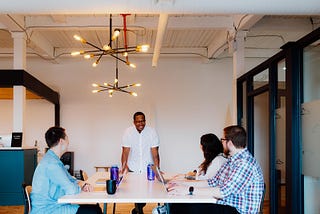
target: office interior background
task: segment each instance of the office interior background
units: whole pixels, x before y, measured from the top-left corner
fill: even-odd
[[[137,67],[134,71],[123,64],[119,64],[119,82],[124,84],[140,82],[142,86],[136,89],[138,96],[134,97],[124,93],[115,93],[111,99],[107,93],[92,94],[92,83],[112,82],[114,78],[115,60],[109,56],[104,56],[97,67],[93,68],[90,62],[80,57],[72,57],[66,54],[52,60],[29,47],[27,52],[26,71],[60,94],[60,123],[67,131],[70,142],[69,150],[74,152],[75,157],[74,164],[74,169],[83,169],[90,175],[94,173],[94,166],[109,166],[115,164],[120,165],[121,145],[121,138],[124,130],[132,124],[134,111],[143,111],[146,115],[147,124],[155,128],[160,136],[160,147],[161,167],[162,171],[182,173],[196,168],[203,159],[199,144],[200,135],[211,132],[221,138],[223,128],[236,122],[234,116],[235,108],[233,87],[236,79],[280,51],[282,46],[291,41],[296,41],[320,26],[320,17],[315,12],[320,7],[314,6],[313,11],[301,12],[291,12],[297,15],[271,15],[261,16],[250,28],[245,30],[244,37],[243,67],[239,70],[235,61],[236,48],[231,47],[227,35],[223,34],[222,48],[216,47],[219,54],[212,58],[190,53],[181,51],[182,48],[171,49],[169,53],[165,53],[170,47],[163,44],[156,67],[152,66],[153,54],[129,54],[130,60],[136,63]],[[54,125],[54,105],[43,99],[27,99],[26,104],[26,110],[24,124],[24,146],[34,147],[36,140],[40,151],[40,155],[44,153],[45,146],[44,133],[49,127]],[[13,101],[9,99],[0,99],[0,134],[5,135],[13,132]],[[2,46],[0,42],[0,69],[14,69],[13,46]],[[266,160],[267,153],[262,152],[255,155],[263,168],[265,180],[269,180],[268,167]],[[0,29],[0,39],[7,40],[11,33],[3,23]],[[310,190],[316,195],[320,195],[318,179],[310,179],[312,184]],[[257,140],[256,145],[262,145],[266,137],[262,132],[260,136],[254,136]],[[318,213],[319,209],[315,203],[311,203],[312,209],[305,213]],[[282,115],[278,121],[279,132],[286,127],[280,125],[286,118]],[[243,14],[238,16],[236,25],[241,22],[241,17],[247,16]],[[279,164],[279,170],[285,175],[285,168]],[[279,163],[286,161],[279,152]],[[42,27],[41,30],[56,32],[52,29]],[[265,112],[266,103],[261,105],[261,111]],[[257,77],[262,81],[266,78],[263,74]],[[168,27],[171,19],[175,15],[169,15]],[[261,121],[267,120],[260,113]],[[281,176],[281,182],[285,182],[285,176]],[[166,34],[174,29],[168,28]],[[106,37],[108,37],[108,28],[106,28]],[[189,29],[184,29],[183,33],[187,33]],[[201,38],[201,30],[197,39]],[[277,111],[281,116],[281,108]],[[193,49],[200,49],[200,46]]]

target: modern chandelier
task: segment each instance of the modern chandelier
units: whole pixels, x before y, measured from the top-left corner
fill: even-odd
[[[110,29],[109,31],[110,35],[110,39],[109,44],[106,44],[102,46],[104,47],[99,47],[96,45],[90,42],[78,35],[73,36],[75,40],[79,41],[84,44],[91,46],[94,50],[84,50],[76,51],[71,53],[72,56],[82,55],[85,59],[96,58],[97,58],[93,64],[91,66],[96,67],[99,63],[103,55],[109,55],[126,64],[131,67],[136,68],[135,64],[130,63],[129,59],[128,58],[128,53],[133,52],[137,53],[142,52],[147,52],[149,48],[149,45],[145,44],[143,45],[139,45],[131,47],[128,47],[127,42],[127,35],[126,16],[131,15],[129,14],[121,14],[122,17],[123,15],[123,29],[116,28],[112,34],[112,16],[110,13]],[[118,47],[114,48],[112,47],[112,43],[119,37],[121,29],[123,31],[124,41],[124,47]],[[120,58],[119,56],[120,55],[124,58]]]
[[[121,29],[117,28],[114,31],[112,35],[112,16],[110,13],[110,39],[109,44],[105,45],[101,48],[87,41],[78,35],[74,35],[75,39],[96,49],[93,50],[72,52],[71,55],[75,56],[78,55],[83,55],[85,59],[89,59],[97,56],[97,60],[92,64],[94,68],[96,67],[104,55],[109,55],[116,59],[115,79],[113,84],[106,83],[100,84],[93,83],[92,86],[99,89],[94,90],[91,92],[95,93],[107,91],[110,98],[115,91],[127,93],[134,96],[137,96],[137,93],[127,90],[128,88],[142,85],[140,83],[130,84],[122,86],[119,86],[119,72],[118,63],[119,61],[123,62],[127,65],[134,68],[137,66],[129,62],[128,55],[129,52],[147,52],[150,45],[140,45],[133,47],[128,47],[127,42],[127,37],[126,16],[130,14],[121,14],[123,17],[123,23],[124,43],[124,47],[119,48],[119,41],[118,39]],[[114,42],[116,42],[116,47],[114,48],[112,47]],[[119,54],[120,55],[124,58],[120,58]]]
[[[130,91],[126,90],[128,88],[137,86],[135,87],[138,87],[142,85],[139,83],[132,84],[121,86],[119,86],[119,79],[118,58],[116,58],[116,66],[115,75],[115,79],[113,84],[105,83],[102,85],[94,83],[93,82],[92,86],[99,89],[92,90],[93,93],[103,92],[104,91],[108,91],[109,97],[112,97],[115,91],[127,93],[134,96],[137,96],[137,93],[135,92]]]

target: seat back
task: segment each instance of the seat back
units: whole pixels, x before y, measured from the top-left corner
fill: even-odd
[[[88,176],[86,172],[82,170],[80,170],[80,178],[82,181],[86,181],[88,178]]]
[[[259,213],[263,214],[261,213],[263,213],[263,208],[264,200],[266,192],[266,185],[264,182],[264,187],[262,196],[260,204],[260,208]]]
[[[31,203],[30,194],[32,190],[32,186],[30,185],[22,184],[22,189],[24,197],[24,214],[29,214],[31,211]]]

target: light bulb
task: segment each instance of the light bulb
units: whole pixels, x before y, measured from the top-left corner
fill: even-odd
[[[72,36],[75,38],[73,39],[80,41],[81,39],[81,37],[77,35]]]
[[[75,38],[73,39],[77,39],[75,40],[79,41],[83,43],[86,43],[86,40],[81,37],[77,35],[72,36]]]
[[[136,65],[129,62],[127,62],[127,66],[128,65],[133,68],[136,68]]]
[[[138,84],[133,85],[138,87],[142,85],[140,83],[136,83]]]
[[[97,66],[98,62],[97,61],[93,63],[92,66],[95,67]]]
[[[112,37],[112,40],[114,40],[118,37],[120,33],[120,29],[115,29]]]
[[[123,52],[123,57],[127,57],[128,55],[128,53],[127,52]]]
[[[94,55],[86,54],[84,56],[85,59],[88,59],[92,57]]]
[[[95,83],[93,83],[92,86],[94,87],[98,87],[99,85]]]
[[[106,44],[106,45],[103,46],[103,50],[107,51],[111,49],[111,47],[110,46]]]
[[[139,52],[147,52],[150,46],[148,45],[139,45],[141,46],[137,46],[136,51]]]
[[[72,57],[73,56],[76,56],[84,53],[84,51],[73,51],[75,52],[71,52]]]
[[[92,93],[96,93],[100,91],[98,90],[92,90]]]
[[[136,97],[137,95],[138,94],[134,92],[130,92],[130,94]]]
[[[116,79],[115,78],[114,83],[117,83],[118,81],[118,79]]]

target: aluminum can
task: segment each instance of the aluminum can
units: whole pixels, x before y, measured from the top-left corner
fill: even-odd
[[[115,180],[118,181],[119,177],[119,170],[118,166],[112,166],[110,170],[110,178],[111,180]]]
[[[153,170],[152,169],[153,164],[148,164],[147,169],[147,179],[150,180],[154,180],[155,178],[155,174]]]

